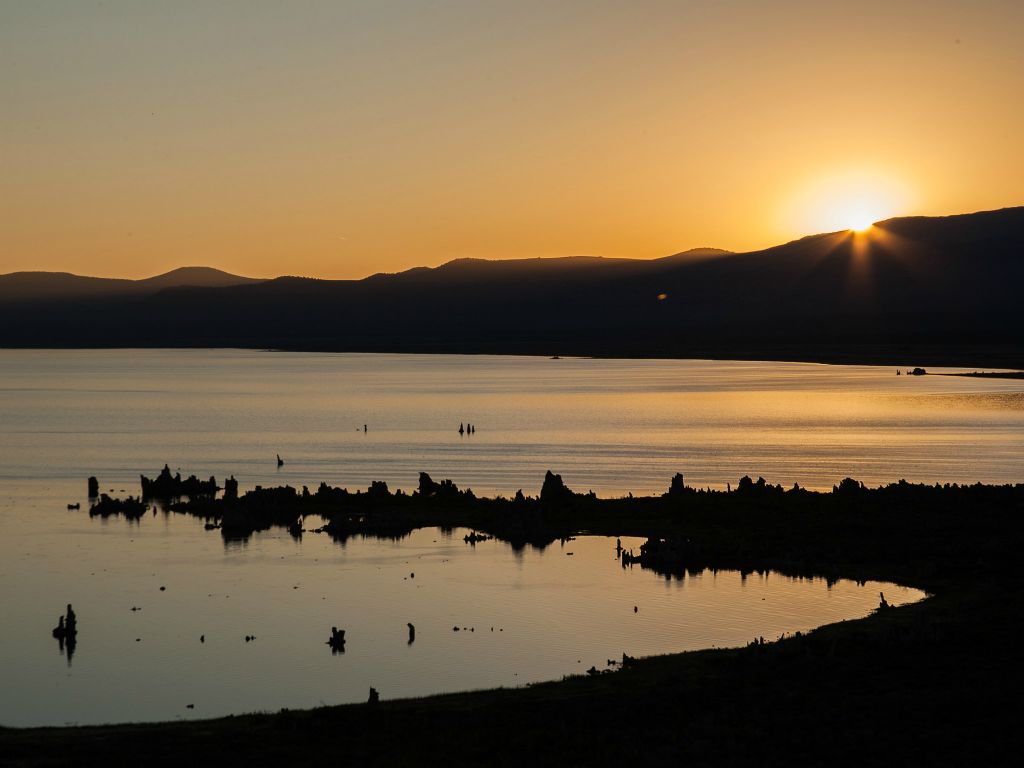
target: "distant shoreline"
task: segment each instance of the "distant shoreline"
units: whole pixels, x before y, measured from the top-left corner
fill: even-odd
[[[226,350],[338,354],[375,354],[534,357],[551,358],[582,358],[620,360],[682,360],[707,361],[780,362],[856,366],[892,366],[900,369],[924,367],[970,368],[974,371],[935,374],[966,377],[1024,379],[1024,350],[1013,346],[971,347],[952,346],[942,349],[926,346],[921,347],[861,345],[832,348],[818,346],[788,345],[739,347],[732,349],[689,347],[675,349],[632,347],[625,345],[602,348],[589,345],[530,344],[394,344],[338,346],[315,344],[251,344],[225,339],[207,344],[153,345],[143,343],[127,344],[0,345],[0,350],[78,351],[133,350]],[[989,372],[978,369],[998,368],[1007,370]]]
[[[1024,371],[985,372],[977,371],[972,372],[940,373],[934,375],[980,378],[990,378],[1005,379],[1024,380]]]

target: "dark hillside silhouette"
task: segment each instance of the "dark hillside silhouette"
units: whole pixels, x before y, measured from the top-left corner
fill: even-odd
[[[26,271],[0,275],[0,302],[14,302],[115,297],[150,295],[166,288],[187,286],[204,287],[225,287],[260,282],[255,279],[234,275],[208,267],[183,267],[150,278],[135,280],[81,276],[63,272]]]
[[[149,278],[135,281],[142,289],[149,290],[187,286],[200,287],[225,287],[257,283],[262,281],[258,279],[239,276],[209,267],[180,267],[169,272]]]
[[[700,261],[730,254],[732,252],[711,248],[701,248],[653,260],[585,256],[545,258],[490,260],[475,258],[464,258],[451,261],[433,269],[420,267],[394,274],[383,273],[371,276],[367,281],[399,280],[404,282],[421,281],[425,283],[462,283],[506,279],[521,279],[528,275],[531,280],[574,279],[586,278],[605,279],[614,276],[641,274],[674,264]]]
[[[1024,278],[1024,207],[941,218],[900,218],[883,221],[864,236],[848,231],[816,235],[761,251],[737,254],[703,250],[650,261],[590,258],[454,261],[434,269],[417,269],[355,281],[331,281],[291,277],[222,288],[172,287],[153,295],[24,304],[0,301],[0,346],[230,346],[348,351],[467,352],[632,356],[759,357],[779,359],[862,359],[913,356],[908,362],[928,364],[950,360],[1013,367],[1024,364],[1024,320],[1017,307]]]

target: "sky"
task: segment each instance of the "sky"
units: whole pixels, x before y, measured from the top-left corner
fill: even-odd
[[[696,247],[750,250],[899,214],[943,215],[1024,204],[1024,5],[1020,0],[841,2],[818,0],[443,1],[422,0],[193,2],[0,0],[0,271],[47,270],[139,278],[185,265],[207,265],[259,278],[286,274],[353,279],[466,257],[497,258],[584,255],[654,258]]]

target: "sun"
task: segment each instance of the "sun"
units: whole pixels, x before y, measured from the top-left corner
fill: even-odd
[[[796,231],[804,234],[849,231],[862,233],[871,229],[874,223],[907,212],[909,197],[904,185],[885,172],[868,169],[857,169],[849,171],[823,174],[803,185],[790,204]]]
[[[824,206],[820,214],[822,226],[828,230],[847,230],[857,232],[864,232],[872,227],[874,223],[892,215],[883,201],[869,192],[849,195],[837,194],[830,203]]]
[[[845,222],[845,229],[851,230],[855,232],[863,232],[871,228],[875,221],[879,220],[880,216],[866,210],[860,209],[854,209],[842,216],[842,218]]]

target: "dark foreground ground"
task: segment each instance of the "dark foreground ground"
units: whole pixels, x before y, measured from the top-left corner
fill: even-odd
[[[401,701],[345,706],[186,723],[0,731],[0,765],[182,764],[221,765],[986,765],[1015,763],[1021,746],[1022,661],[1024,657],[1020,565],[1024,486],[927,487],[898,484],[872,491],[849,482],[828,495],[747,483],[731,493],[705,493],[687,489],[665,498],[603,501],[553,490],[543,500],[489,501],[449,493],[447,499],[367,493],[335,503],[338,536],[419,525],[469,525],[516,541],[541,543],[570,531],[666,537],[676,545],[644,564],[667,574],[709,566],[748,569],[772,568],[795,574],[891,580],[926,589],[933,596],[922,602],[763,645],[650,658],[615,673],[509,690],[488,691]],[[218,520],[228,512],[214,501],[190,510]],[[305,511],[325,511],[327,495],[296,503]],[[261,514],[249,509],[248,519],[267,519],[266,503]]]

